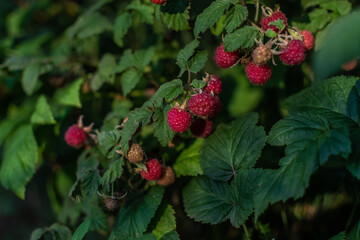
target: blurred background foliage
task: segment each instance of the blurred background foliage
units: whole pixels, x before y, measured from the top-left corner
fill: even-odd
[[[132,108],[140,106],[160,84],[176,78],[179,70],[175,63],[177,53],[194,38],[191,30],[178,32],[168,29],[157,16],[159,8],[153,6],[148,0],[140,1],[116,0],[112,1],[36,0],[0,0],[0,7],[0,127],[0,144],[7,135],[30,118],[38,98],[42,95],[49,99],[49,104],[56,122],[54,126],[44,125],[36,126],[35,134],[41,155],[37,163],[37,172],[27,186],[25,200],[19,199],[16,195],[0,186],[0,240],[27,239],[35,228],[48,226],[57,221],[72,226],[72,231],[78,224],[76,207],[68,197],[68,193],[75,179],[76,160],[80,152],[67,147],[63,138],[65,130],[74,123],[80,114],[85,115],[85,123],[94,122],[97,128],[110,129]],[[360,209],[353,208],[355,202],[359,202],[360,194],[359,185],[354,178],[333,167],[336,159],[312,177],[309,189],[301,200],[275,204],[255,223],[248,230],[254,239],[326,239],[352,225],[355,220],[348,215],[360,216]],[[228,122],[248,112],[255,111],[260,114],[260,123],[268,132],[273,125],[287,113],[280,106],[284,99],[310,85],[314,80],[314,73],[311,67],[312,56],[300,67],[289,68],[282,65],[277,66],[270,81],[263,87],[251,85],[244,74],[244,68],[239,66],[231,69],[218,69],[212,59],[215,49],[220,44],[222,35],[214,28],[202,35],[200,48],[210,51],[205,71],[219,76],[223,81],[223,92],[220,96],[223,107],[221,115],[216,119],[216,123]],[[284,0],[280,1],[263,1],[268,6],[280,5],[293,25],[309,30],[316,35],[316,50],[325,41],[324,32],[339,18],[360,4],[356,1],[341,1],[341,8],[330,0]],[[176,211],[177,230],[182,239],[243,239],[243,231],[232,227],[228,222],[214,226],[197,223],[185,215],[179,192],[189,179],[185,177],[175,183],[168,195]],[[123,64],[117,62],[127,49],[135,51],[152,47],[155,55],[141,73],[135,90],[127,91],[122,88],[123,76],[115,73],[123,71]],[[258,166],[271,168],[276,166],[277,162],[283,155],[283,149],[266,146]],[[116,19],[126,8],[133,13],[132,24],[124,39],[121,32],[114,33],[118,27]],[[189,25],[193,27],[195,18],[212,0],[192,1]],[[141,132],[146,152],[158,151],[153,137],[145,127]],[[179,142],[176,150],[168,150],[159,153],[174,160],[186,144]],[[75,91],[80,89],[81,95],[63,99],[61,91]],[[322,70],[328,68],[322,59],[337,58],[326,54],[316,62]],[[349,54],[332,64],[340,68],[339,64],[357,57]],[[87,235],[85,239],[106,239],[99,233],[93,232]],[[353,25],[345,32],[360,33]],[[337,38],[335,43],[327,43],[330,47],[342,45]],[[359,68],[345,74],[359,75]],[[341,37],[336,31],[331,36]],[[360,54],[359,41],[355,44]],[[249,7],[250,15],[256,10]],[[320,71],[321,76],[328,74]],[[110,217],[107,221],[115,221]],[[216,26],[221,28],[221,22]]]

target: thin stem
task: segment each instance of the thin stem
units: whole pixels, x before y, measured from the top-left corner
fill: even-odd
[[[255,0],[256,4],[256,9],[255,20],[253,21],[257,22],[258,21],[259,13],[259,3],[260,1],[259,0]]]
[[[248,239],[250,240],[250,238],[251,240],[250,235],[247,228],[245,224],[241,225],[243,226],[244,231],[247,238]]]

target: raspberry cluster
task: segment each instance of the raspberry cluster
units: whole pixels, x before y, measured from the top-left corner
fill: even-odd
[[[175,132],[181,133],[184,132],[190,128],[191,131],[194,136],[204,138],[208,136],[212,132],[213,128],[213,122],[208,119],[218,115],[221,110],[221,104],[220,100],[217,95],[221,93],[222,89],[222,82],[216,75],[207,75],[203,80],[203,87],[199,88],[195,87],[191,89],[192,96],[180,106],[178,104],[169,111],[167,115],[167,122],[170,128]]]
[[[282,11],[278,10],[274,11],[270,8],[266,7],[262,7],[264,17],[261,20],[261,24],[262,34],[268,37],[269,39],[266,44],[263,43],[256,40],[257,46],[252,52],[250,62],[250,54],[240,58],[239,51],[229,52],[225,51],[223,44],[220,45],[216,50],[214,58],[216,64],[221,68],[225,68],[232,67],[239,62],[247,67],[245,69],[247,77],[251,83],[258,85],[264,85],[271,77],[272,70],[268,63],[272,58],[274,65],[274,55],[279,55],[279,59],[286,65],[293,66],[301,64],[306,59],[306,52],[311,50],[314,46],[314,37],[311,32],[288,27],[288,21],[286,16]]]

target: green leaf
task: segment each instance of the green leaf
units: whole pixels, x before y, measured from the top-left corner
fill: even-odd
[[[125,96],[133,90],[136,86],[140,80],[142,76],[142,73],[137,70],[133,69],[128,69],[126,72],[121,75],[121,80],[123,95]]]
[[[136,51],[133,56],[133,59],[135,67],[140,71],[143,72],[144,68],[149,65],[153,57],[155,52],[155,48],[154,47],[150,47],[149,49]]]
[[[72,235],[72,240],[82,240],[87,232],[89,231],[90,223],[91,223],[91,219],[87,218],[83,223],[81,223],[74,233],[73,237]]]
[[[129,68],[133,66],[134,64],[134,57],[130,49],[128,49],[124,51],[119,63],[114,69],[114,73],[120,73]]]
[[[38,146],[31,127],[30,125],[24,125],[19,127],[11,138],[9,138],[4,148],[4,154],[1,168],[0,173],[0,180],[4,187],[10,189],[16,193],[21,199],[25,199],[25,186],[30,180],[34,174],[36,170],[35,166],[38,159]]]
[[[164,98],[167,102],[170,102],[180,95],[183,91],[182,81],[180,79],[176,79],[169,82],[165,83],[160,86],[160,87],[150,99],[145,103],[144,102],[144,106],[149,106],[162,107],[163,102]]]
[[[168,28],[169,28],[176,31],[182,31],[187,30],[189,29],[189,25],[188,21],[190,18],[188,10],[189,2],[186,0],[176,0],[174,1],[168,1],[166,5],[162,6],[161,7],[161,16],[162,20]]]
[[[178,234],[174,229],[173,231],[171,231],[163,236],[160,240],[180,240],[180,238]]]
[[[85,195],[92,197],[95,195],[98,189],[100,182],[100,180],[101,178],[97,169],[87,169],[86,172],[82,178],[81,181],[81,188]]]
[[[195,49],[199,46],[200,42],[196,39],[195,39],[184,47],[183,49],[179,51],[177,58],[177,62],[176,63],[180,68],[181,69],[179,74],[178,77],[179,77],[185,72],[188,67],[188,62],[195,52]]]
[[[352,152],[349,157],[346,161],[346,167],[351,174],[353,174],[356,178],[360,179],[360,129],[355,129],[350,133],[350,137],[352,142]]]
[[[360,40],[360,31],[353,31],[353,29],[360,29],[360,10],[358,10],[345,16],[340,19],[330,27],[326,33],[326,38],[325,38],[321,49],[315,53],[313,66],[314,66],[315,75],[315,79],[322,80],[338,72],[342,64],[359,57],[360,53],[360,47],[358,43]]]
[[[308,185],[311,174],[318,168],[319,164],[325,163],[331,155],[340,155],[346,159],[351,151],[351,143],[349,137],[349,133],[346,128],[332,129],[331,125],[328,120],[321,115],[317,115],[309,113],[298,113],[289,116],[274,125],[269,134],[268,142],[273,145],[278,146],[287,145],[285,152],[285,156],[279,162],[280,168],[276,170],[269,170],[264,176],[263,184],[257,196],[255,211],[256,217],[267,207],[268,203],[274,203],[281,200],[284,201],[292,197],[296,199],[303,195]]]
[[[195,23],[194,30],[194,34],[196,38],[201,32],[204,32],[209,28],[215,24],[224,13],[230,6],[231,4],[235,4],[238,0],[217,0],[213,2],[212,2],[210,6],[205,9],[202,13],[197,16]]]
[[[112,131],[104,131],[99,133],[98,136],[99,145],[103,150],[102,152],[106,154],[108,150],[109,150],[115,146],[119,140],[120,138],[120,133],[118,130],[114,130]]]
[[[265,33],[266,36],[271,38],[275,38],[277,36],[276,32],[271,29],[268,29]]]
[[[109,167],[110,168],[106,171],[101,179],[101,183],[102,185],[109,184],[113,183],[115,180],[121,177],[123,170],[124,161],[122,157],[114,160],[113,160]]]
[[[205,50],[197,52],[189,61],[188,64],[190,71],[191,72],[196,73],[200,71],[204,66],[208,59],[208,51],[206,50]]]
[[[160,219],[157,223],[156,228],[151,232],[159,239],[169,232],[176,229],[175,211],[174,210],[171,205],[167,205],[167,206],[163,214]]]
[[[192,145],[181,152],[181,153],[176,160],[173,166],[173,168],[175,172],[177,177],[184,176],[193,176],[202,175],[203,173],[200,166],[199,159],[199,155],[200,149],[204,141],[204,139],[200,138],[198,138]]]
[[[200,164],[204,174],[214,179],[222,181],[227,181],[238,174],[241,170],[252,168],[261,154],[262,149],[265,145],[266,141],[266,135],[263,127],[256,126],[258,119],[258,114],[253,113],[240,118],[232,123],[219,125],[214,133],[206,139],[204,144],[200,151]]]
[[[229,10],[226,14],[225,25],[226,25],[225,28],[227,33],[231,33],[232,32],[242,24],[246,19],[248,15],[248,11],[246,7],[241,5],[235,5],[234,7]]]
[[[193,84],[191,85],[195,88],[201,89],[206,86],[206,82],[202,80],[200,80],[194,79],[191,84]]]
[[[40,75],[41,65],[40,61],[34,61],[27,65],[27,66],[24,70],[21,81],[24,92],[28,95],[32,95],[33,94],[38,82],[38,79]]]
[[[358,123],[360,123],[360,115],[359,117],[360,111],[360,82],[358,79],[355,84],[355,86],[353,86],[349,94],[347,101],[347,112],[351,119],[353,119]]]
[[[334,1],[330,1],[322,2],[320,5],[321,8],[336,12],[337,13],[341,15],[343,15],[347,14],[351,11],[352,5],[351,3],[346,0],[332,0]]]
[[[135,193],[129,196],[120,210],[115,224],[114,231],[117,239],[127,239],[131,237],[137,236],[141,236],[146,230],[149,223],[160,203],[164,192],[163,188],[157,186],[151,188],[146,194],[142,193]]]
[[[162,146],[167,146],[167,145],[173,138],[175,134],[171,129],[167,123],[167,114],[171,108],[170,104],[166,108],[162,109],[156,108],[154,112],[153,119],[154,120],[153,129],[154,135],[159,141]]]
[[[125,36],[132,24],[132,17],[130,13],[126,12],[124,12],[115,19],[114,32],[114,41],[119,47],[123,47],[123,37]]]
[[[37,103],[36,104],[35,110],[32,115],[31,118],[31,123],[38,124],[55,124],[56,122],[53,117],[52,113],[45,96],[43,95],[41,95],[38,99]]]
[[[227,35],[224,40],[224,47],[226,51],[231,52],[236,50],[240,48],[245,49],[253,47],[255,44],[255,39],[260,40],[262,40],[262,36],[260,31],[256,28],[252,26],[246,26],[244,27],[239,29],[234,32]]]
[[[139,108],[130,112],[128,116],[128,120],[125,124],[121,133],[121,135],[120,144],[125,155],[127,153],[129,146],[129,142],[140,124],[143,126],[147,125],[150,122],[152,113],[148,108]]]
[[[334,236],[329,239],[330,240],[346,240],[346,232],[344,231],[342,232],[341,232]]]
[[[279,28],[279,32],[282,32],[285,28],[286,27],[283,21],[284,20],[278,19],[274,21],[273,21],[268,24],[270,26],[275,26],[278,30]]]
[[[228,218],[234,227],[238,227],[245,222],[254,209],[254,204],[253,200],[255,191],[258,187],[258,182],[263,172],[259,170],[251,170],[238,173],[230,185],[225,182],[218,182],[206,177],[199,177],[195,178],[183,189],[183,194],[185,210],[188,216],[198,221],[205,223],[217,224],[226,221]]]
[[[142,4],[139,0],[134,0],[125,8],[128,10],[133,10],[133,12],[134,16],[138,18],[142,22],[144,22],[152,25],[154,22],[154,7],[152,6]]]
[[[83,78],[79,78],[68,85],[65,88],[59,89],[55,92],[54,101],[59,104],[64,105],[72,106],[80,108],[82,105],[81,106],[80,95],[80,89],[83,82]]]
[[[69,240],[71,237],[71,232],[68,228],[57,223],[54,224],[49,227],[36,229],[32,232],[30,240],[34,240],[47,239],[46,237],[47,235],[51,235],[52,237],[52,239],[61,240]]]
[[[352,126],[359,120],[353,112],[355,110],[348,110],[348,101],[354,101],[354,99],[348,97],[358,78],[352,77],[338,76],[340,77],[335,77],[314,85],[301,91],[300,93],[293,95],[285,101],[284,106],[288,109],[290,113],[306,111],[307,112],[311,111],[320,114],[329,119],[331,123],[340,127],[344,125]]]

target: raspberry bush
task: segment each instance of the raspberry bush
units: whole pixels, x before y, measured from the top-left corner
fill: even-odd
[[[141,0],[57,1],[44,0],[40,1],[5,1],[0,12],[0,102],[0,151],[2,155],[0,171],[1,189],[0,239],[109,239],[113,240],[132,239],[168,240],[183,239],[360,239],[360,74],[358,62],[360,54],[360,14],[357,1],[337,0],[310,1],[176,0]],[[28,204],[27,210],[19,211],[21,204]],[[29,213],[34,221],[27,221]]]

